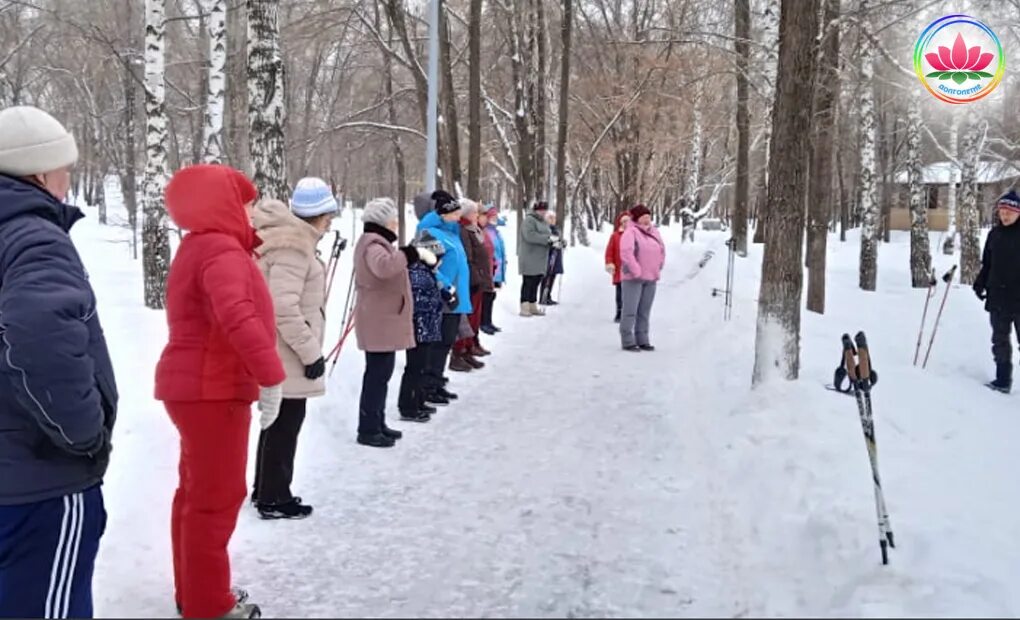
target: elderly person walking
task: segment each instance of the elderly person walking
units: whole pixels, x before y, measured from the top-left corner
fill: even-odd
[[[552,236],[556,241],[551,243],[547,261],[547,269],[540,288],[540,305],[558,305],[558,302],[552,299],[552,291],[554,287],[557,275],[563,275],[563,255],[565,244],[556,225],[557,218],[555,211],[549,210],[546,214],[546,221],[549,225]]]
[[[655,298],[656,288],[665,260],[665,248],[658,231],[652,224],[650,211],[642,204],[631,209],[632,220],[626,227],[620,239],[621,272],[621,283],[623,307],[620,328],[622,346],[625,351],[654,351],[649,339],[651,309]]]
[[[559,240],[552,232],[544,217],[549,208],[546,202],[538,202],[524,219],[520,233],[519,262],[519,269],[522,276],[521,303],[520,315],[524,317],[535,316],[544,316],[545,312],[538,307],[538,290],[547,270],[549,253],[551,244]]]
[[[387,389],[395,367],[396,352],[416,347],[413,321],[414,303],[408,272],[410,263],[420,260],[431,266],[436,264],[436,256],[426,250],[407,246],[397,249],[393,244],[397,240],[398,214],[394,201],[389,198],[376,198],[366,204],[363,215],[364,233],[359,239],[354,250],[354,271],[357,300],[354,313],[355,329],[359,349],[365,352],[366,363],[361,390],[357,442],[367,446],[385,448],[394,446],[403,433],[388,427],[384,421]]]

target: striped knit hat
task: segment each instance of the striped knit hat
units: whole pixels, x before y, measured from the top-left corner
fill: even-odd
[[[302,179],[297,183],[290,201],[290,205],[294,215],[303,218],[310,218],[329,213],[335,213],[338,209],[338,204],[329,186],[321,179],[313,177],[307,177]]]
[[[1020,212],[1020,196],[1012,189],[999,198],[996,204],[997,208],[1002,208],[1017,212]]]

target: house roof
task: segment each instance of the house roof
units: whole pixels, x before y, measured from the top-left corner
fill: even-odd
[[[1020,169],[1006,162],[993,161],[979,161],[977,172],[977,184],[990,184],[1020,177]],[[935,185],[947,185],[952,177],[954,167],[949,161],[939,161],[922,167],[922,184]],[[906,184],[908,180],[906,171],[900,171],[894,176],[897,184]],[[956,182],[959,182],[959,169],[956,168]]]

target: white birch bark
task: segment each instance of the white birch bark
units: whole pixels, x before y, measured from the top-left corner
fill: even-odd
[[[680,239],[693,242],[695,229],[697,222],[690,214],[696,210],[700,187],[701,158],[703,137],[702,102],[704,95],[703,82],[698,82],[694,95],[693,128],[688,159],[688,177],[686,181],[684,201],[685,210],[681,212],[682,235]]]
[[[164,197],[166,185],[169,177],[167,156],[168,134],[168,121],[165,110],[165,0],[146,0],[145,73],[146,147],[146,164],[143,183],[143,252],[144,298],[146,307],[153,309],[163,309],[165,302],[165,286],[170,258]]]
[[[859,286],[863,291],[876,291],[877,279],[877,266],[879,211],[876,188],[877,174],[876,139],[877,127],[874,86],[874,47],[866,44],[861,46],[860,58],[861,68],[861,83],[858,95],[860,131],[859,147],[862,227],[861,236],[859,275]]]
[[[279,7],[276,0],[248,0],[248,70],[250,147],[253,170],[253,181],[262,197],[286,200],[290,193],[287,176],[284,130],[286,118],[285,91],[285,71],[280,49],[278,19]]]
[[[974,111],[970,109],[962,150],[964,157],[962,161],[960,201],[960,233],[961,239],[960,284],[973,285],[981,266],[980,223],[978,201],[977,175],[981,152],[983,151],[986,126],[984,121],[978,119]]]
[[[916,288],[925,288],[929,284],[932,261],[929,238],[928,207],[922,183],[921,136],[920,90],[916,90],[907,109],[907,151],[906,155],[909,195],[909,205],[911,216],[910,263],[912,286]]]
[[[206,163],[221,163],[224,157],[223,136],[225,105],[227,50],[227,35],[226,18],[227,4],[226,0],[203,0],[203,8],[208,15],[207,19],[210,45],[210,52],[208,66],[208,87],[204,126],[203,140],[204,144],[203,159]]]
[[[762,70],[764,81],[762,86],[765,108],[763,120],[764,126],[764,151],[765,155],[763,179],[764,187],[767,191],[769,177],[770,159],[772,143],[772,117],[775,99],[778,64],[779,44],[780,0],[765,0],[761,18],[763,37],[762,43],[765,48]]]
[[[957,202],[957,184],[961,183],[959,164],[959,117],[953,109],[951,113],[948,142],[950,173],[946,198],[948,226],[943,245],[943,254],[950,255],[955,254],[956,244],[956,237],[958,233]]]

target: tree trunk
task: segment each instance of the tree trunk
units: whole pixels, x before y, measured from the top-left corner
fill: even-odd
[[[684,200],[684,207],[681,212],[682,231],[681,236],[681,242],[687,240],[693,242],[697,220],[694,216],[694,212],[698,210],[700,193],[703,132],[703,124],[702,103],[704,96],[704,82],[698,82],[695,88],[693,100],[693,128],[689,146],[688,161],[688,176],[685,183]]]
[[[544,5],[547,0],[533,0],[534,6],[535,28],[532,34],[532,40],[535,44],[535,74],[531,82],[534,88],[533,107],[534,119],[532,124],[535,130],[534,139],[534,155],[533,159],[535,171],[534,181],[536,194],[536,199],[540,197],[546,184],[546,162],[547,158],[546,149],[546,104],[547,65],[546,26]]]
[[[828,231],[831,216],[833,169],[833,149],[836,97],[839,86],[839,29],[826,27],[839,17],[840,0],[825,0],[825,7],[821,25],[825,30],[817,78],[814,120],[816,124],[810,178],[811,191],[808,209],[807,251],[809,271],[807,293],[807,310],[821,314],[825,313],[826,258]]]
[[[803,104],[811,99],[816,61],[816,40],[820,0],[782,0],[778,75],[772,134],[775,139],[775,151],[784,156],[771,158],[768,191],[768,217],[758,310],[753,385],[779,376],[793,381],[799,376],[800,313],[803,279],[802,261],[809,150],[811,135],[811,106]]]
[[[566,215],[568,211],[567,200],[567,183],[566,164],[569,110],[569,93],[570,61],[573,15],[573,0],[562,0],[560,77],[557,122],[556,188],[556,209],[558,222],[566,222]],[[577,210],[570,206],[572,228],[578,227]]]
[[[911,219],[911,239],[910,263],[912,286],[916,288],[928,288],[932,264],[929,238],[928,207],[921,181],[922,170],[921,153],[921,112],[920,91],[916,90],[907,109],[907,151],[906,155]]]
[[[205,0],[204,7],[208,13],[208,26],[210,53],[208,64],[208,87],[203,136],[203,160],[208,163],[221,163],[224,157],[223,136],[225,101],[227,52],[226,32],[226,16],[227,4],[226,0]]]
[[[480,181],[481,159],[481,27],[483,0],[471,0],[469,23],[469,120],[468,171],[467,190],[468,196],[477,199],[481,197]]]
[[[461,188],[462,174],[459,146],[459,129],[456,102],[456,91],[454,86],[449,21],[445,11],[440,16],[440,65],[442,84],[442,95],[444,106],[444,113],[443,124],[447,131],[446,148],[446,164],[443,176],[443,185],[454,191],[454,188]],[[477,199],[476,195],[470,198]]]
[[[121,184],[122,196],[126,207],[131,235],[132,259],[137,260],[138,254],[137,146],[136,141],[137,82],[132,67],[132,63],[126,62],[122,76],[124,97],[123,120],[125,128],[124,147],[118,172]],[[125,20],[129,25],[129,41],[135,41],[133,28],[134,24],[133,13],[134,0],[126,0]]]
[[[227,10],[228,28],[227,44],[228,56],[226,69],[229,74],[226,84],[227,105],[227,137],[225,157],[232,166],[250,175],[252,171],[250,157],[249,134],[249,111],[247,40],[247,7],[245,2],[230,2]]]
[[[859,274],[859,285],[862,290],[875,292],[877,284],[878,223],[879,209],[876,194],[876,171],[877,167],[876,148],[877,124],[874,85],[874,47],[866,43],[861,46],[860,58],[861,66],[861,83],[858,95],[860,127],[860,189],[862,223],[861,236]]]
[[[780,0],[766,0],[762,16],[763,45],[765,50],[762,69],[764,80],[763,86],[765,106],[763,117],[765,127],[764,146],[765,161],[761,177],[761,184],[758,189],[760,209],[758,209],[756,226],[753,243],[766,243],[768,211],[770,202],[767,198],[771,164],[771,155],[773,151],[773,111],[776,98],[778,54],[780,39]]]
[[[254,171],[253,181],[262,197],[286,201],[290,193],[287,177],[285,142],[286,107],[285,102],[285,72],[280,50],[278,20],[279,6],[275,0],[248,0],[248,73],[250,142],[251,158]]]
[[[961,152],[965,155],[962,164],[960,201],[961,241],[960,283],[966,285],[973,284],[981,267],[980,228],[978,206],[977,170],[984,141],[984,121],[979,120],[974,111],[969,111],[968,125]]]
[[[732,214],[732,236],[736,253],[741,256],[747,256],[748,211],[749,201],[750,123],[748,97],[750,80],[748,74],[750,66],[750,0],[735,0],[735,46],[737,70],[736,75],[736,122],[738,135],[736,185]]]
[[[400,135],[395,132],[390,132],[393,146],[395,166],[397,177],[398,232],[398,242],[400,246],[406,245],[406,212],[407,192],[406,169]],[[394,94],[392,74],[392,60],[388,54],[382,54],[385,68],[385,93],[388,100],[387,107],[389,122],[395,126],[398,122],[398,116]],[[376,28],[380,27],[380,22],[378,10],[378,5],[376,5]]]
[[[525,73],[525,51],[521,41],[521,0],[515,0],[512,12],[510,16],[511,62],[515,87],[515,104],[514,123],[517,136],[518,165],[517,176],[517,195],[518,231],[523,217],[523,212],[534,198],[533,174],[534,170],[532,163],[532,135],[529,120],[529,111],[530,107],[525,80],[530,78]]]
[[[146,0],[145,75],[147,128],[146,133],[146,164],[144,186],[143,260],[144,288],[144,299],[146,307],[152,309],[163,309],[165,305],[165,289],[170,257],[164,201],[164,194],[169,175],[167,160],[168,122],[165,109],[165,55],[164,46],[165,24],[165,9],[164,0]]]
[[[950,177],[947,189],[946,202],[947,206],[948,226],[942,249],[945,255],[951,255],[955,252],[958,227],[957,206],[957,185],[960,181],[960,172],[957,165],[959,158],[959,115],[952,109],[949,131],[948,148],[951,156],[949,160],[950,168]]]

